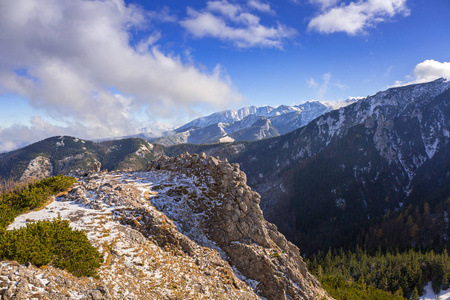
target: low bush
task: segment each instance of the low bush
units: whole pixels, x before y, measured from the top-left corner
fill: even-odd
[[[68,221],[58,218],[51,221],[40,221],[29,224],[25,227],[0,233],[0,260],[14,260],[22,264],[29,262],[39,267],[45,265],[51,264],[55,267],[67,270],[76,276],[96,276],[96,268],[100,267],[103,258],[96,248],[91,245],[83,231],[71,229]]]
[[[77,276],[96,276],[96,270],[102,262],[103,257],[96,248],[91,245],[83,231],[71,229],[67,220],[62,220],[60,217],[51,221],[40,221],[29,224],[25,227],[10,231],[5,229],[17,216],[31,209],[39,208],[45,204],[50,196],[66,191],[76,180],[71,177],[61,175],[48,178],[25,185],[9,185],[0,195],[0,260],[14,260],[22,264],[29,262],[37,266],[49,265],[66,270]]]

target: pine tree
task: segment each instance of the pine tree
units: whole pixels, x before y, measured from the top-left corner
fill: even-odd
[[[416,287],[415,289],[414,287],[414,289],[410,297],[410,300],[419,300],[419,294]]]

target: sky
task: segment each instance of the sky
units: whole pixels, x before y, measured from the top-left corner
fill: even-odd
[[[371,95],[394,86],[430,81],[442,77],[450,78],[450,0],[444,0],[268,0],[154,1],[112,0],[0,0],[0,152],[13,150],[54,135],[70,135],[86,139],[95,139],[130,135],[147,125],[181,125],[197,117],[222,110],[254,105],[295,105],[311,100],[335,101]]]

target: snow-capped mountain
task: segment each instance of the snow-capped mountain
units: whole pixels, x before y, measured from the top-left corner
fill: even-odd
[[[144,136],[148,138],[154,138],[159,137],[165,135],[169,135],[173,133],[174,126],[172,125],[157,121],[157,122],[150,123],[143,127],[139,129],[139,133]]]
[[[289,228],[302,228],[301,239],[295,232],[291,237],[300,243],[318,236],[326,240],[329,246],[337,246],[345,240],[329,230],[330,227],[343,229],[352,226],[353,233],[348,233],[349,239],[355,239],[360,235],[363,240],[367,233],[354,228],[355,224],[363,224],[369,220],[376,220],[388,212],[429,201],[432,210],[448,196],[449,181],[450,133],[450,82],[441,79],[432,82],[390,89],[361,100],[354,104],[325,114],[298,130],[254,147],[265,150],[259,154],[252,151],[243,163],[243,169],[249,174],[249,180],[263,194],[263,203],[268,199],[289,199],[289,205],[284,213],[279,210],[280,206],[274,202],[264,209],[272,212],[272,217],[294,211],[295,219]],[[424,247],[429,246],[431,236],[445,234],[445,224],[439,230],[435,229],[433,233],[424,233],[421,242]],[[314,217],[320,215],[322,220]]]
[[[317,117],[336,108],[348,105],[357,100],[348,100],[341,102],[329,102],[309,101],[302,104],[293,106],[281,105],[277,107],[266,106],[258,107],[255,106],[245,107],[238,110],[229,110],[218,112],[208,116],[196,119],[174,130],[175,134],[167,134],[162,137],[152,141],[153,142],[165,145],[171,145],[185,143],[192,143],[196,144],[205,143],[213,143],[237,141],[251,141],[265,138],[278,136],[294,130],[307,124]]]

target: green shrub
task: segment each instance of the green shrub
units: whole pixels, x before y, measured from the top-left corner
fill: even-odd
[[[47,178],[16,189],[12,192],[7,192],[0,195],[0,228],[5,227],[11,223],[17,215],[21,214],[28,210],[41,207],[47,200],[50,196],[55,195],[68,189],[71,185],[75,183],[75,178],[62,175]]]
[[[62,220],[60,218],[50,221],[41,221],[29,224],[25,227],[9,231],[0,231],[0,260],[14,260],[22,264],[29,262],[38,267],[49,264],[55,267],[67,270],[76,276],[96,276],[96,268],[100,267],[103,258],[96,248],[91,245],[83,231],[71,229],[67,220]]]
[[[70,229],[68,221],[59,218],[51,221],[41,221],[29,224],[23,228],[7,231],[6,227],[13,221],[15,217],[31,209],[39,208],[44,205],[49,197],[67,190],[76,180],[71,177],[59,175],[13,189],[0,195],[0,260],[15,260],[22,264],[29,262],[37,266],[49,265],[66,270],[77,276],[96,276],[96,270],[100,265],[103,258],[96,248],[91,245],[83,231]]]

